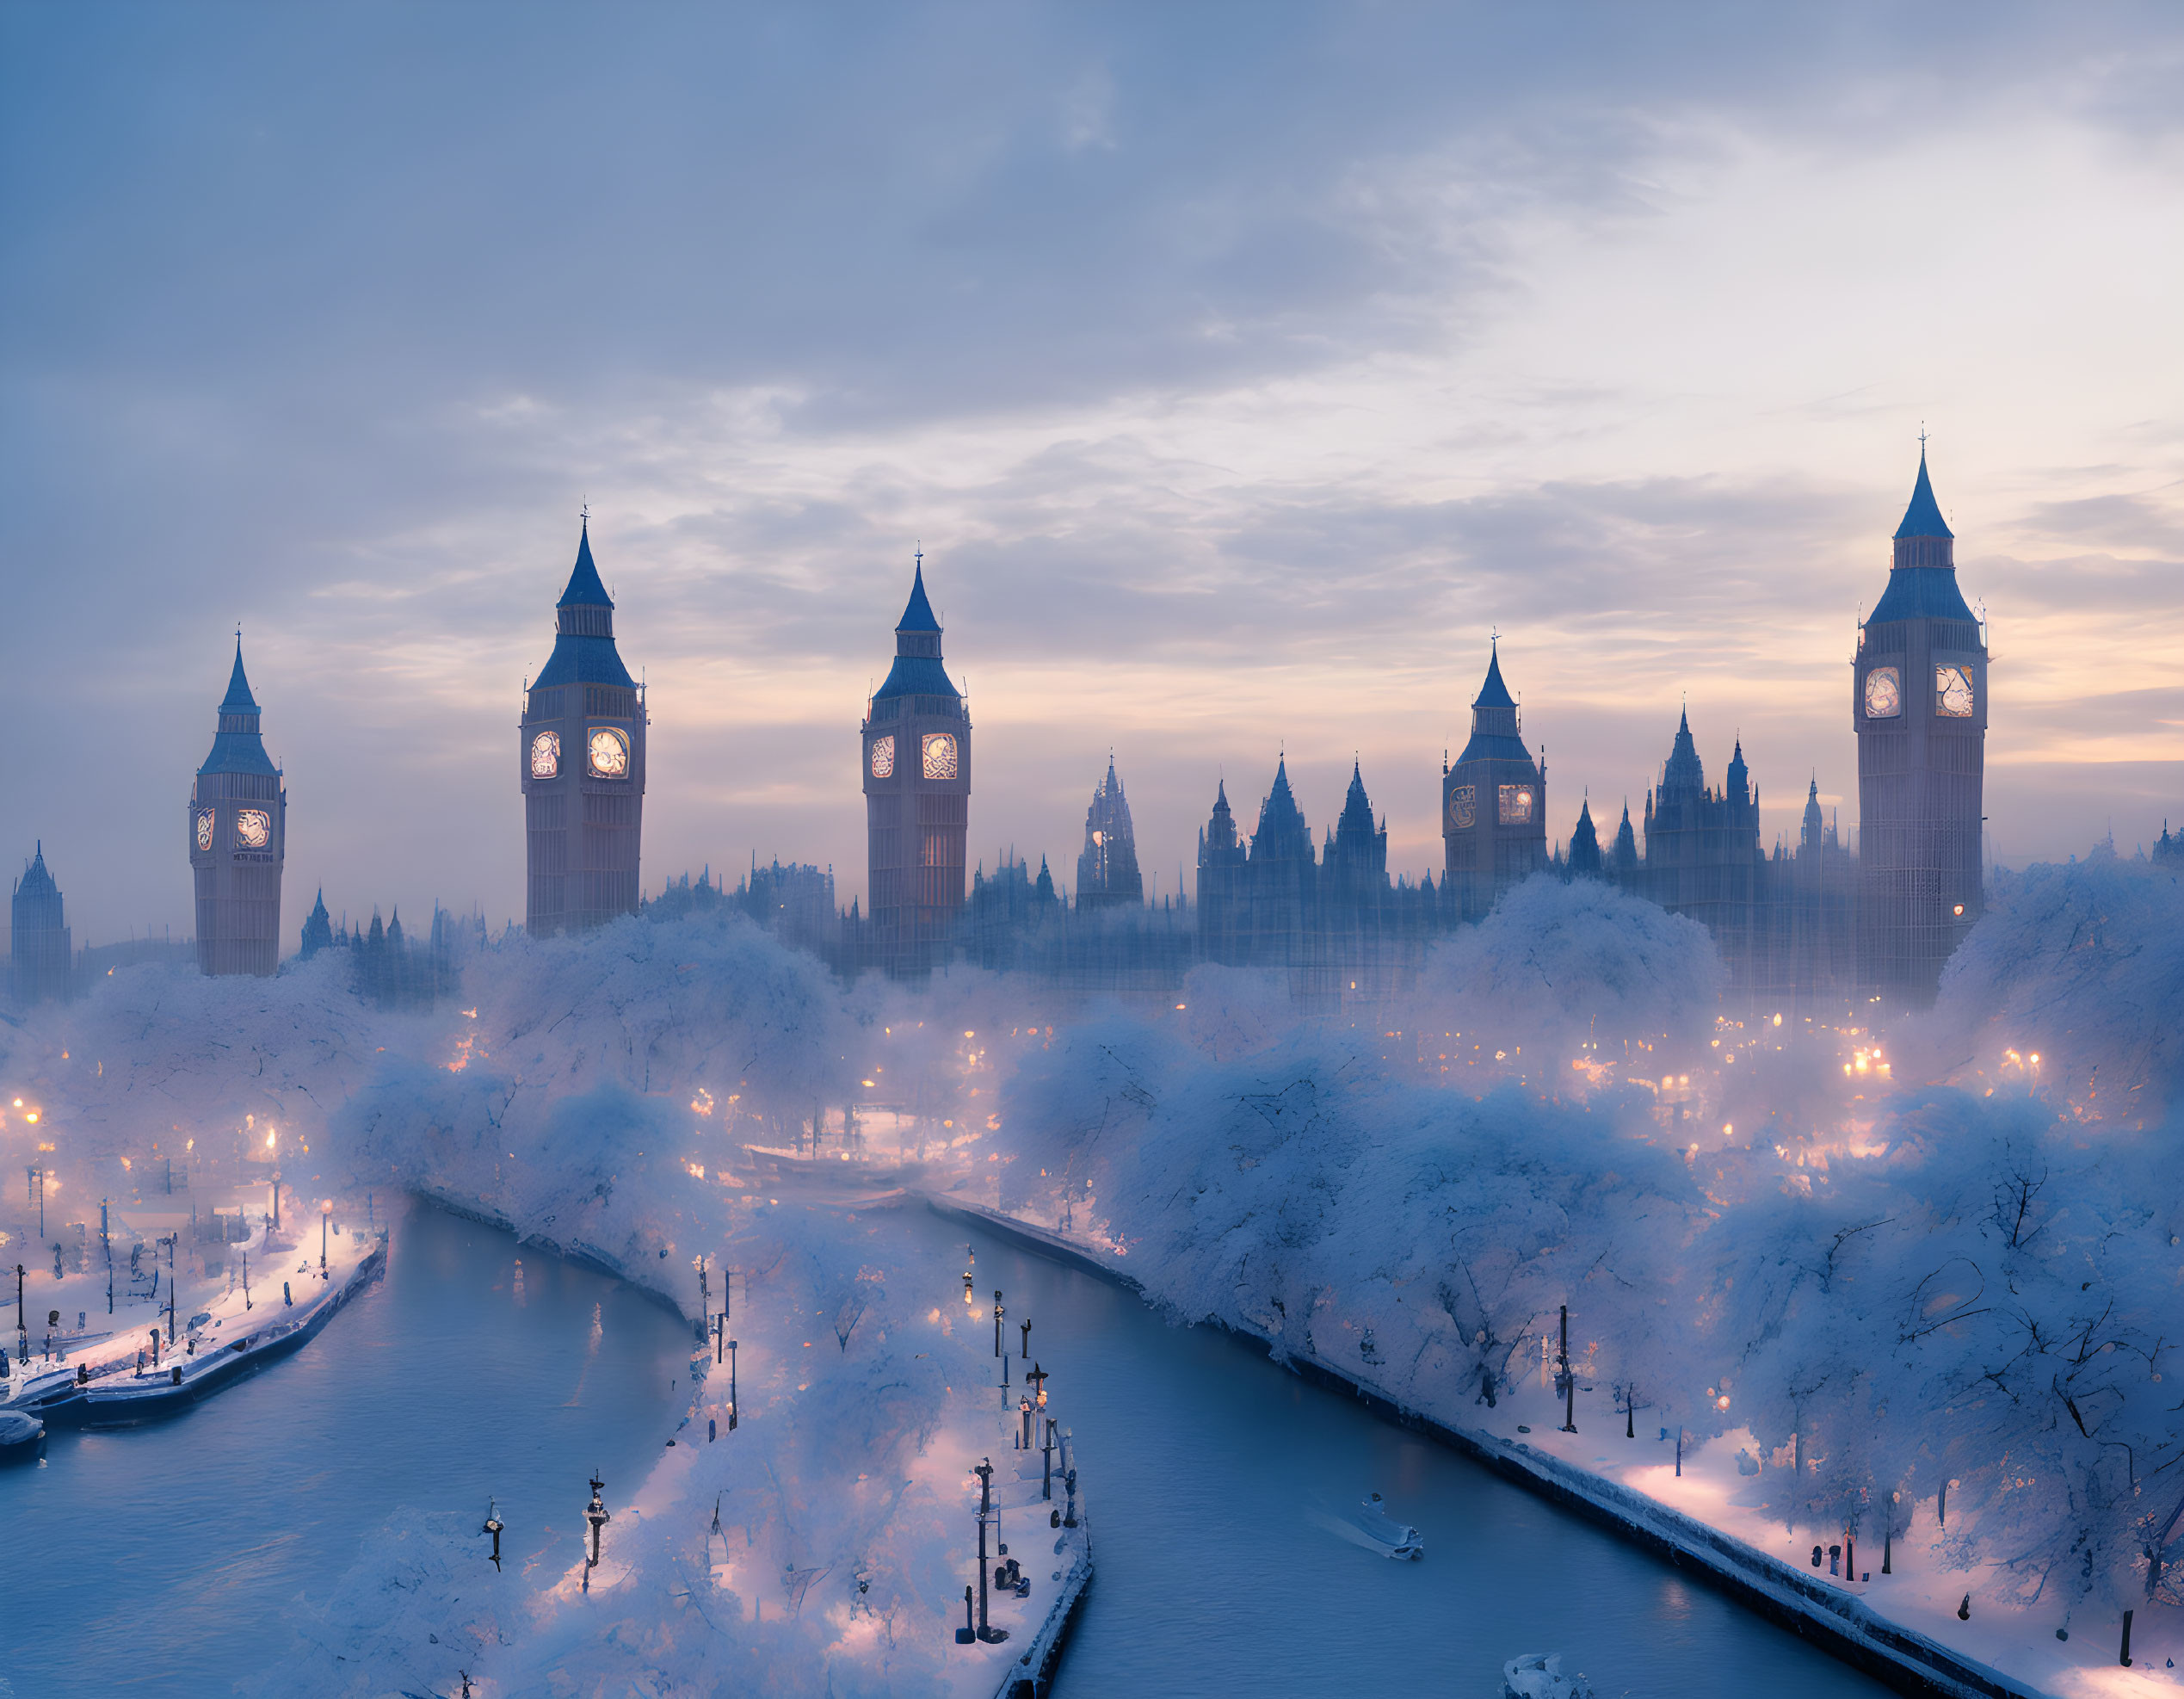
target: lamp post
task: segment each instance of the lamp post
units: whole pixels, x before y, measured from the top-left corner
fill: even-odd
[[[1560,1430],[1569,1433],[1577,1433],[1574,1422],[1574,1399],[1575,1379],[1570,1365],[1568,1332],[1568,1309],[1566,1304],[1560,1307],[1560,1338],[1558,1362],[1557,1389],[1565,1396],[1565,1421]]]
[[[271,1192],[270,1227],[272,1231],[278,1232],[280,1226],[280,1175],[277,1167],[270,1182]]]
[[[497,1500],[489,1498],[489,1513],[481,1530],[491,1536],[492,1545],[490,1558],[497,1572],[501,1567],[500,1538],[504,1525],[497,1516]]]
[[[1032,1320],[1027,1317],[1020,1325],[1021,1335],[1021,1356],[1025,1360],[1028,1360],[1028,1335],[1032,1326]]]
[[[1042,1501],[1052,1501],[1053,1455],[1056,1424],[1051,1417],[1044,1419],[1044,1443],[1042,1448],[1044,1455]]]
[[[731,1338],[727,1343],[731,1371],[731,1395],[729,1402],[729,1429],[732,1432],[737,1428],[738,1419],[736,1365],[736,1354],[737,1342]]]
[[[709,1298],[709,1284],[705,1257],[701,1254],[697,1259],[697,1270],[700,1276],[701,1307],[700,1324],[698,1337],[700,1343],[707,1337],[710,1326]]]
[[[966,1245],[966,1266],[963,1276],[965,1301],[967,1306],[975,1307],[975,1298],[972,1270],[975,1265],[975,1247]]]
[[[1002,1325],[1004,1315],[1002,1290],[997,1288],[994,1291],[994,1305],[993,1314],[995,1331],[994,1356],[1005,1361],[1005,1351],[1003,1345]]]
[[[1017,1449],[1031,1449],[1033,1408],[1028,1394],[1019,1399],[1019,1431],[1016,1436]]]
[[[170,1349],[176,1336],[176,1255],[178,1233],[172,1233],[154,1243],[166,1245],[170,1255],[169,1287],[170,1291],[168,1337]]]
[[[583,1514],[590,1528],[591,1548],[586,1567],[583,1591],[589,1592],[589,1570],[599,1564],[601,1531],[612,1517],[603,1505],[602,1495],[604,1482],[595,1475],[589,1480],[593,1495]]]
[[[1033,1368],[1025,1375],[1025,1381],[1032,1387],[1038,1408],[1043,1411],[1047,1401],[1045,1382],[1051,1377],[1042,1368],[1035,1363]]]
[[[328,1238],[332,1204],[330,1198],[322,1202],[322,1251],[321,1266],[322,1278],[328,1277]]]
[[[989,1643],[998,1643],[1008,1639],[1008,1630],[991,1628],[989,1622],[987,1531],[991,1517],[990,1481],[994,1469],[990,1460],[984,1460],[972,1471],[980,1478],[981,1497],[978,1517],[978,1640]]]
[[[19,1262],[15,1266],[18,1285],[18,1331],[19,1339],[18,1359],[27,1356],[27,1331],[24,1307],[24,1288],[25,1269]]]

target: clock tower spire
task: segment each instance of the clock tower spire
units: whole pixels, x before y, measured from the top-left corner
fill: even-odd
[[[285,858],[285,791],[281,774],[262,746],[260,709],[245,675],[238,628],[230,683],[219,708],[215,740],[194,781],[188,812],[199,965],[206,974],[273,974],[278,965],[281,886]]]
[[[1953,536],[1933,492],[1922,441],[1914,491],[1894,538],[1888,590],[1859,629],[1851,705],[1860,758],[1860,971],[1862,984],[1891,1004],[1916,1006],[1932,1001],[1944,963],[1983,911],[1982,847],[1983,741],[1987,723],[1987,658],[1983,629],[1958,587]]]
[[[928,971],[954,935],[965,898],[971,743],[967,701],[947,674],[942,657],[942,629],[933,612],[922,580],[922,551],[916,559],[910,598],[896,629],[898,652],[887,677],[872,698],[860,733],[868,831],[868,905],[877,961],[891,973],[910,976]]]
[[[527,927],[534,936],[582,930],[638,910],[647,718],[642,687],[630,676],[615,646],[614,605],[595,568],[589,542],[587,510],[571,575],[556,608],[556,641],[545,667],[524,693],[518,757],[527,825]]]

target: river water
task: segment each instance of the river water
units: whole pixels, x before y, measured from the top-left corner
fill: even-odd
[[[1090,1276],[979,1239],[979,1288],[1005,1289],[1011,1325],[1028,1314],[1058,1412],[1074,1429],[1094,1530],[1097,1578],[1060,1672],[1058,1696],[1419,1693],[1493,1699],[1502,1661],[1521,1651],[1557,1650],[1613,1696],[1867,1696],[1884,1690],[1694,1581],[1337,1394],[1313,1388],[1217,1331],[1170,1327],[1136,1298]],[[46,1467],[1,1473],[0,1667],[21,1699],[54,1694],[217,1695],[255,1674],[287,1638],[274,1620],[326,1594],[360,1541],[397,1506],[477,1512],[497,1494],[511,1564],[573,1561],[589,1470],[628,1492],[657,1455],[687,1395],[688,1330],[629,1287],[518,1245],[509,1235],[421,1206],[396,1223],[387,1275],[300,1353],[176,1421],[126,1433],[52,1435]],[[1397,1564],[1341,1540],[1320,1522],[1377,1489],[1427,1536],[1423,1562]],[[958,1229],[915,1208],[896,1217],[907,1260],[927,1261]]]
[[[1003,1288],[1011,1325],[1031,1317],[1033,1354],[1052,1375],[1051,1398],[1074,1431],[1093,1534],[1096,1578],[1056,1683],[1057,1699],[1107,1699],[1110,1696],[1419,1694],[1499,1699],[1501,1665],[1521,1652],[1562,1651],[1564,1670],[1586,1671],[1601,1699],[1626,1694],[1669,1699],[1820,1699],[1889,1691],[1619,1539],[1504,1481],[1449,1449],[1387,1424],[1348,1396],[1309,1386],[1241,1342],[1212,1329],[1171,1327],[1135,1296],[1091,1276],[974,1234],[980,1293]],[[1341,1540],[1317,1520],[1353,1507],[1374,1490],[1426,1537],[1423,1560],[1397,1563]]]
[[[485,1514],[488,1495],[497,1495],[510,1571],[539,1556],[558,1567],[576,1560],[590,1470],[626,1493],[657,1455],[687,1398],[689,1329],[632,1288],[560,1261],[503,1233],[417,1205],[395,1220],[386,1272],[299,1352],[176,1419],[129,1431],[51,1433],[45,1467],[1,1470],[0,1668],[18,1699],[79,1694],[219,1696],[282,1649],[292,1600],[322,1598],[367,1535],[398,1505]]]

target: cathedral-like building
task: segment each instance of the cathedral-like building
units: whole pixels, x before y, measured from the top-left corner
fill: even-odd
[[[955,939],[965,904],[971,760],[971,725],[966,701],[947,676],[942,655],[942,628],[934,615],[922,578],[922,552],[916,561],[911,592],[896,630],[897,654],[885,680],[871,699],[860,731],[863,791],[867,806],[869,910],[862,932],[865,959],[892,973],[914,975],[928,970]]]
[[[1129,808],[1111,757],[1105,779],[1095,791],[1087,813],[1083,846],[1078,857],[1076,900],[1079,907],[1098,908],[1121,905],[1138,905],[1144,901],[1144,887],[1135,848],[1134,831]]]
[[[245,676],[238,633],[230,683],[219,708],[215,740],[195,779],[188,810],[189,857],[194,876],[197,955],[201,970],[207,974],[273,974],[279,964],[281,886],[285,858],[285,791],[281,773],[264,750],[260,711]]]
[[[1922,448],[1915,490],[1895,536],[1888,590],[1859,627],[1850,709],[1858,746],[1860,797],[1859,973],[1862,985],[1888,1003],[1922,1004],[1933,998],[1944,965],[1983,911],[1983,739],[1988,720],[1988,658],[1982,623],[1967,604],[1956,579],[1953,537],[1933,493]]]
[[[534,936],[584,930],[639,911],[642,812],[648,718],[642,687],[630,676],[614,642],[612,602],[598,574],[589,544],[587,516],[571,575],[556,608],[556,641],[546,666],[525,690],[521,715],[519,762],[527,825],[527,927]]]
[[[21,1004],[68,998],[73,985],[73,956],[70,928],[65,924],[62,894],[44,862],[41,840],[36,844],[34,857],[12,892],[9,987],[12,999]]]
[[[1546,868],[1545,764],[1533,759],[1522,741],[1519,707],[1502,678],[1497,642],[1490,648],[1490,666],[1473,706],[1471,737],[1453,765],[1443,768],[1442,825],[1445,850],[1444,889],[1460,919],[1475,920],[1487,913],[1502,889]]]

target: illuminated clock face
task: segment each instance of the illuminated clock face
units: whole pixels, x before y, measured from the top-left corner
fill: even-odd
[[[872,776],[877,779],[885,779],[891,777],[894,769],[895,752],[895,738],[890,734],[874,738],[871,746],[869,769]]]
[[[629,763],[629,745],[626,734],[616,727],[594,727],[589,734],[588,747],[589,770],[595,776],[617,778],[626,776]]]
[[[1868,672],[1865,682],[1864,698],[1866,715],[1872,720],[1900,716],[1902,707],[1900,672],[1895,666],[1879,666]]]
[[[558,775],[560,751],[559,737],[557,731],[546,730],[538,733],[532,742],[529,756],[529,769],[532,776],[540,779],[552,779]]]
[[[1448,808],[1449,825],[1453,830],[1471,829],[1476,823],[1477,799],[1476,786],[1462,785],[1453,788],[1450,793]]]
[[[1937,712],[1947,717],[1971,717],[1974,711],[1974,694],[1970,677],[1965,669],[1958,666],[1938,666],[1936,671],[1935,687]]]
[[[1533,788],[1527,785],[1503,785],[1499,788],[1499,816],[1501,823],[1506,825],[1529,824],[1533,818],[1535,798]]]
[[[213,845],[215,830],[215,815],[213,811],[207,809],[198,812],[195,823],[195,840],[200,851],[209,851]]]
[[[257,850],[267,848],[270,841],[271,822],[269,815],[262,810],[244,809],[237,812],[235,828],[238,846],[246,849]]]
[[[922,775],[929,779],[956,779],[959,775],[959,759],[957,740],[952,733],[930,733],[924,737],[922,745]]]

